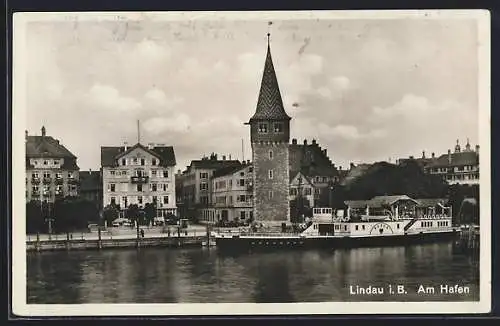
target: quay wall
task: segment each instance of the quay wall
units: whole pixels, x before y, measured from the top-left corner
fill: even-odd
[[[186,236],[184,237],[157,237],[133,239],[134,238],[116,239],[87,239],[83,240],[79,239],[73,240],[54,240],[26,241],[26,247],[27,251],[46,251],[69,250],[93,250],[108,249],[131,248],[162,247],[185,247],[192,246],[201,247],[203,242],[208,241],[206,236]]]

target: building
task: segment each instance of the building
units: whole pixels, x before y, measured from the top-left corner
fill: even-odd
[[[447,154],[443,154],[438,157],[436,157],[433,152],[430,158],[425,157],[425,152],[422,153],[422,157],[418,158],[411,157],[407,159],[399,159],[398,164],[405,164],[411,161],[417,162],[423,169],[426,173],[440,176],[449,184],[479,184],[479,145],[476,145],[474,150],[472,149],[468,139],[464,149],[462,150],[458,139],[453,153],[450,148]]]
[[[25,137],[26,163],[26,201],[33,201],[53,202],[57,199],[63,198],[67,196],[78,196],[79,174],[79,168],[77,164],[77,157],[61,144],[59,140],[47,135],[45,127],[41,127],[41,136],[30,136],[26,130]]]
[[[200,160],[193,160],[187,168],[182,174],[183,180],[181,189],[182,195],[183,211],[181,217],[185,218],[189,218],[193,220],[201,219],[201,209],[210,207],[212,204],[212,184],[211,180],[214,172],[217,170],[228,167],[238,167],[243,166],[241,162],[237,160],[226,159],[226,156],[222,156],[222,159],[219,159],[217,154],[213,153],[208,157],[204,157]]]
[[[79,171],[80,187],[79,194],[81,198],[95,203],[98,208],[102,208],[102,200],[103,196],[102,189],[102,185],[103,185],[100,171],[94,171],[91,170],[87,171]]]
[[[201,221],[205,223],[228,222],[248,223],[253,221],[253,165],[248,161],[243,163],[245,164],[226,167],[214,171],[211,180],[211,208],[204,208],[201,213]]]
[[[170,214],[177,214],[175,187],[175,173],[176,159],[173,147],[149,144],[148,147],[138,143],[131,147],[126,146],[114,147],[101,147],[101,155],[103,202],[104,206],[113,205],[119,208],[122,216],[129,205],[135,204],[142,208],[148,203],[154,204],[157,212],[157,218],[163,218]]]
[[[304,177],[311,183],[313,190],[313,200],[310,207],[318,206],[320,207],[329,206],[329,198],[330,188],[339,183],[340,179],[339,171],[327,155],[327,150],[322,148],[314,138],[310,144],[305,139],[302,144],[298,144],[296,139],[292,139],[292,143],[289,147],[289,160],[290,178],[295,178],[299,172]],[[307,186],[303,191],[309,191]]]
[[[290,221],[289,190],[289,156],[290,118],[285,111],[282,100],[271,55],[268,33],[267,52],[256,110],[254,114],[247,123],[250,127],[250,133],[254,171],[253,178],[254,217],[256,221],[265,222],[269,225],[281,224]]]
[[[369,200],[353,200],[345,202],[348,211],[347,215],[354,219],[362,219],[367,216],[374,217],[389,217],[393,219],[409,219],[431,215],[444,215],[451,216],[451,208],[446,206],[447,200],[439,198],[431,199],[414,199],[404,195],[391,195],[387,196],[377,196]]]

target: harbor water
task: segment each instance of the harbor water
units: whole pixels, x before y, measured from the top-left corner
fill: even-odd
[[[479,301],[479,257],[477,248],[471,248],[458,240],[441,243],[393,247],[334,250],[282,250],[269,252],[224,254],[215,248],[150,248],[89,251],[27,252],[27,300],[29,304],[127,303],[204,303],[370,301]],[[461,293],[441,293],[440,289],[443,285],[449,288],[459,286],[468,290]],[[403,295],[394,295],[388,289],[402,284],[407,292]],[[384,288],[383,293],[368,294],[363,290]],[[432,294],[428,291],[417,293],[420,287],[437,289]]]

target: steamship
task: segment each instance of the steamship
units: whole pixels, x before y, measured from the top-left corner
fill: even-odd
[[[368,202],[356,201],[349,201],[347,210],[334,210],[330,208],[313,208],[313,216],[304,227],[303,231],[296,233],[272,232],[256,232],[216,233],[214,238],[218,249],[229,249],[290,248],[321,248],[330,249],[352,247],[403,245],[415,243],[448,240],[459,232],[459,228],[452,225],[451,207],[446,207],[440,200],[415,200],[405,196],[379,196],[387,198],[375,198]]]

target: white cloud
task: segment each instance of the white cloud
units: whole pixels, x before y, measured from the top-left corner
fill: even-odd
[[[173,132],[188,132],[190,128],[191,123],[191,119],[186,114],[182,114],[172,117],[155,117],[145,121],[144,126],[149,132],[155,135],[168,133]]]
[[[118,90],[111,86],[97,83],[92,86],[88,92],[87,96],[89,100],[92,104],[101,108],[109,110],[126,111],[131,111],[139,109],[142,106],[140,102],[133,98],[122,96]]]
[[[170,50],[164,46],[152,40],[148,39],[144,39],[136,45],[132,53],[137,55],[146,62],[151,61],[156,61],[168,59],[170,56]]]
[[[384,118],[395,116],[401,116],[401,115],[410,117],[419,116],[424,116],[428,114],[434,114],[450,110],[456,107],[456,103],[449,101],[444,101],[438,104],[432,103],[425,97],[412,94],[405,94],[401,100],[393,105],[383,108],[377,106],[373,108],[373,113],[377,116]]]
[[[330,78],[330,83],[335,90],[343,91],[349,89],[351,84],[349,78],[348,78],[344,76],[338,76]]]
[[[317,128],[320,134],[328,135],[345,139],[356,140],[364,138],[379,138],[385,136],[386,132],[383,130],[378,129],[376,130],[370,130],[364,133],[359,131],[357,127],[350,125],[339,125],[332,127],[324,123],[320,123]]]

